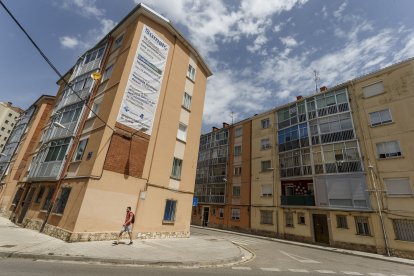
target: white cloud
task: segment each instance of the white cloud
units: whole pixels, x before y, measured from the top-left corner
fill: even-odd
[[[61,45],[65,48],[73,49],[79,45],[79,40],[75,37],[64,36],[59,38]]]
[[[100,17],[104,15],[106,10],[102,9],[101,9],[96,6],[96,0],[66,0],[62,1],[61,6],[65,9],[72,11],[86,17]]]
[[[253,53],[254,53],[261,49],[262,47],[268,40],[264,35],[258,35],[253,43],[253,45],[249,45],[247,46],[247,50]]]
[[[334,17],[338,18],[342,17],[342,14],[345,9],[346,8],[348,3],[347,2],[343,2],[337,10],[333,13]]]
[[[294,47],[298,45],[298,43],[295,39],[295,38],[291,36],[286,36],[288,37],[281,37],[279,38],[283,44],[287,47],[290,47],[288,48]]]
[[[328,16],[328,14],[326,6],[324,5],[321,11],[324,18],[327,18]]]

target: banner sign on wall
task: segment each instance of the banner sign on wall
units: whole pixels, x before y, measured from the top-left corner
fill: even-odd
[[[155,32],[151,30],[148,26],[144,25],[142,34],[140,39],[126,87],[117,119],[117,121],[130,127],[136,130],[140,130],[148,134],[152,132],[153,121],[157,106],[166,63],[169,49],[169,45],[162,40]]]

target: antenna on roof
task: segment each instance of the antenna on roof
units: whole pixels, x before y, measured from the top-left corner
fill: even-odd
[[[318,81],[320,80],[319,76],[319,72],[317,70],[313,70],[314,75],[315,87],[315,93],[318,93]]]

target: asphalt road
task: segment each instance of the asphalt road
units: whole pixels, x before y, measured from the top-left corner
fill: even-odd
[[[332,252],[269,241],[252,237],[248,237],[203,229],[192,229],[192,235],[207,235],[213,238],[230,240],[249,250],[255,254],[255,258],[247,262],[231,266],[204,268],[187,268],[109,265],[84,263],[15,259],[0,259],[0,275],[57,275],[61,276],[68,275],[149,275],[153,276],[162,275],[236,275],[240,276],[247,275],[354,275],[381,276],[414,276],[414,266],[400,264]]]

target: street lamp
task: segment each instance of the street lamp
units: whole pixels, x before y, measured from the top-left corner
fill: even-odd
[[[53,122],[53,124],[55,127],[64,129],[69,130],[67,127],[58,122]]]
[[[376,183],[374,175],[375,174],[373,165],[369,162],[369,166],[368,167],[370,171],[370,174],[371,176],[374,189],[374,193],[376,198],[377,204],[378,212],[380,219],[383,233],[386,250],[387,256],[391,256],[389,249],[388,240],[384,223],[384,221],[382,213],[382,205],[380,201],[378,193],[378,189]]]

